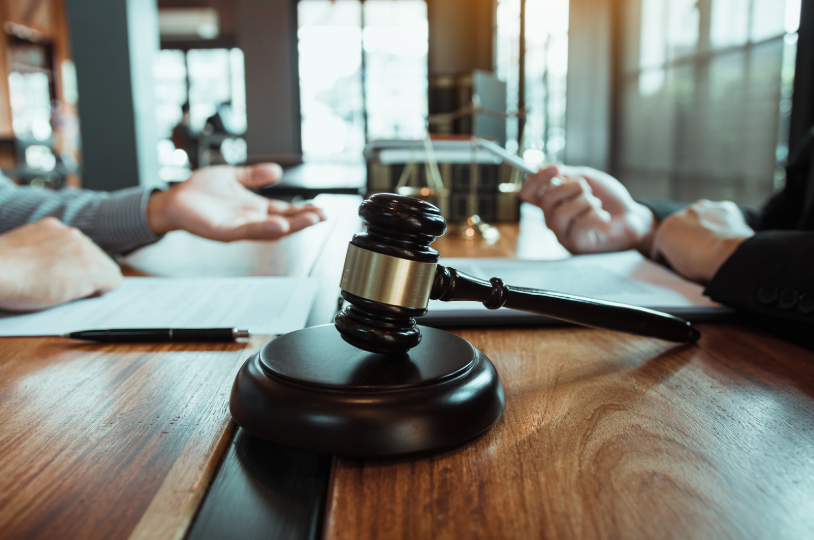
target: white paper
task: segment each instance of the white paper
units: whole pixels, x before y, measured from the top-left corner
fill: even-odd
[[[280,334],[304,328],[317,291],[317,280],[305,278],[277,277],[178,278],[133,277],[124,279],[120,287],[100,297],[80,300],[38,312],[20,314],[0,310],[0,336],[22,336],[55,335],[82,330],[128,328],[231,328],[247,329],[253,334]]]
[[[534,261],[510,259],[442,259],[440,263],[479,278],[501,277],[507,285],[539,289],[623,303],[655,309],[682,316],[709,316],[730,314],[731,310],[721,306],[703,295],[703,287],[687,280],[644,257],[635,251],[617,253],[577,256],[555,261]],[[434,320],[453,319],[458,317],[481,318],[528,316],[523,313],[507,309],[489,310],[477,302],[452,302],[430,301],[429,312],[421,321],[427,324]]]

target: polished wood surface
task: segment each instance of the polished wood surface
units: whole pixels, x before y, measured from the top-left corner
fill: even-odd
[[[219,540],[230,539],[251,540],[256,539],[315,540],[319,534],[332,461],[332,457],[282,446],[257,438],[238,428],[211,487],[185,540]]]
[[[501,376],[508,401],[503,419],[486,435],[467,445],[438,455],[396,460],[364,460],[336,459],[326,513],[325,538],[811,538],[814,533],[813,489],[814,354],[778,339],[732,325],[702,325],[704,336],[698,346],[677,346],[654,340],[579,328],[456,332],[491,357]]]
[[[814,353],[754,328],[736,324],[706,324],[698,346],[677,346],[656,340],[580,328],[456,330],[494,361],[506,389],[506,414],[490,432],[464,446],[439,453],[384,460],[334,459],[321,530],[326,538],[814,538]],[[320,528],[315,519],[326,469],[324,456],[304,455],[235,434],[226,406],[233,376],[245,358],[266,340],[260,335],[248,344],[93,345],[52,338],[2,338],[0,349],[0,538],[133,538],[312,537]],[[127,258],[129,275],[256,275],[288,273],[316,276],[323,283],[312,324],[327,322],[335,310],[341,264],[350,234],[359,228],[354,209],[360,200],[349,197],[318,201],[330,209],[331,221],[281,242],[214,245],[178,234]],[[542,224],[539,213],[524,210],[523,225],[500,224],[502,238],[495,244],[445,237],[436,243],[444,257],[482,255],[527,258],[568,257]]]
[[[369,538],[814,538],[814,428],[814,353],[754,328],[732,324],[700,325],[703,336],[697,345],[676,345],[657,340],[582,328],[456,330],[495,363],[506,391],[506,414],[490,432],[466,445],[441,453],[392,459],[335,459],[326,509],[323,537],[331,540]],[[466,256],[477,251],[477,243],[445,238],[441,256]],[[508,257],[531,247],[517,245],[510,225],[501,225]],[[551,239],[543,234],[536,237],[544,244]]]
[[[229,436],[228,395],[232,379],[249,352],[266,340],[248,344],[174,344],[94,345],[58,338],[8,338],[0,340],[0,417],[4,418],[0,433],[0,535],[11,538],[181,538]]]
[[[0,338],[0,530],[1,538],[183,538],[235,430],[228,411],[228,398],[236,372],[248,356],[271,338],[255,335],[248,343],[96,344],[57,338]],[[127,275],[317,275],[336,299],[339,279],[332,269],[313,268],[324,250],[335,257],[337,253],[326,245],[335,233],[348,237],[359,225],[354,213],[359,197],[337,196],[317,200],[327,211],[330,220],[279,242],[242,242],[218,245],[178,233],[132,255],[123,266]]]

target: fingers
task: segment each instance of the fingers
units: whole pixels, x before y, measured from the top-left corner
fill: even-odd
[[[584,194],[577,197],[570,199],[554,209],[547,217],[546,221],[549,228],[556,232],[555,234],[569,240],[571,231],[579,232],[575,226],[578,220],[590,212],[596,216],[598,222],[602,223],[606,223],[610,221],[610,216],[606,211],[602,209],[601,204],[597,198],[589,194]]]
[[[270,216],[264,221],[246,223],[229,231],[226,241],[247,240],[273,240],[281,237],[289,233],[291,227],[288,220],[279,216]]]
[[[87,297],[96,297],[101,296],[109,292],[114,290],[120,286],[123,279],[121,273],[116,265],[116,272],[104,272],[104,274],[96,276],[93,292]]]
[[[268,210],[270,214],[277,214],[285,216],[291,216],[306,212],[313,213],[320,217],[320,221],[324,221],[326,217],[322,209],[311,204],[299,205],[290,204],[277,200],[268,200]]]
[[[87,247],[85,251],[88,278],[93,289],[92,294],[99,295],[112,291],[120,286],[123,278],[119,265],[96,245],[86,238],[85,240]]]
[[[575,181],[571,181],[557,185],[550,185],[542,194],[539,201],[539,205],[547,216],[554,211],[554,209],[572,199],[583,195],[592,193],[590,186],[582,179]]]
[[[550,184],[539,199],[539,205],[543,209],[546,223],[562,245],[572,253],[594,252],[599,250],[606,240],[604,230],[611,219],[610,214],[602,208],[602,202],[593,194],[590,186],[584,178],[569,178],[566,182],[559,185]]]
[[[552,180],[559,175],[559,169],[556,165],[552,165],[527,178],[523,184],[518,195],[522,200],[536,205],[542,192],[551,184]]]
[[[241,184],[247,187],[263,187],[274,183],[282,177],[282,169],[277,163],[264,163],[256,165],[243,167],[235,167],[235,177]]]
[[[320,222],[322,219],[318,214],[310,212],[304,212],[302,213],[287,217],[290,226],[289,233],[295,232]]]
[[[602,209],[587,212],[576,218],[571,225],[569,233],[563,245],[572,253],[592,253],[606,251],[608,250],[608,236],[606,231],[609,220],[609,215]]]
[[[274,240],[301,230],[322,221],[321,216],[313,212],[302,212],[291,216],[269,215],[265,221],[247,223],[235,228],[228,232],[226,241],[247,240]]]

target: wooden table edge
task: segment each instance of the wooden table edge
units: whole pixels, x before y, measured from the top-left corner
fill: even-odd
[[[129,537],[130,540],[151,540],[157,538],[180,540],[186,536],[209,486],[213,480],[219,464],[235,433],[237,427],[228,411],[228,398],[233,382],[233,376],[224,380],[217,393],[218,396],[227,396],[227,411],[219,424],[218,430],[213,435],[213,430],[206,428],[206,423],[201,423],[201,428],[195,431],[185,445],[179,457],[175,462]],[[234,366],[235,371],[253,354],[275,336],[259,335],[252,336]],[[207,450],[202,454],[196,454],[193,449],[208,444]]]

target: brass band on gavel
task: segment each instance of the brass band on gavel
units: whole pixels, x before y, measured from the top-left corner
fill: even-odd
[[[350,244],[347,253],[340,288],[350,294],[372,301],[403,307],[423,309],[427,307],[436,270],[436,263],[417,262],[370,251]]]

